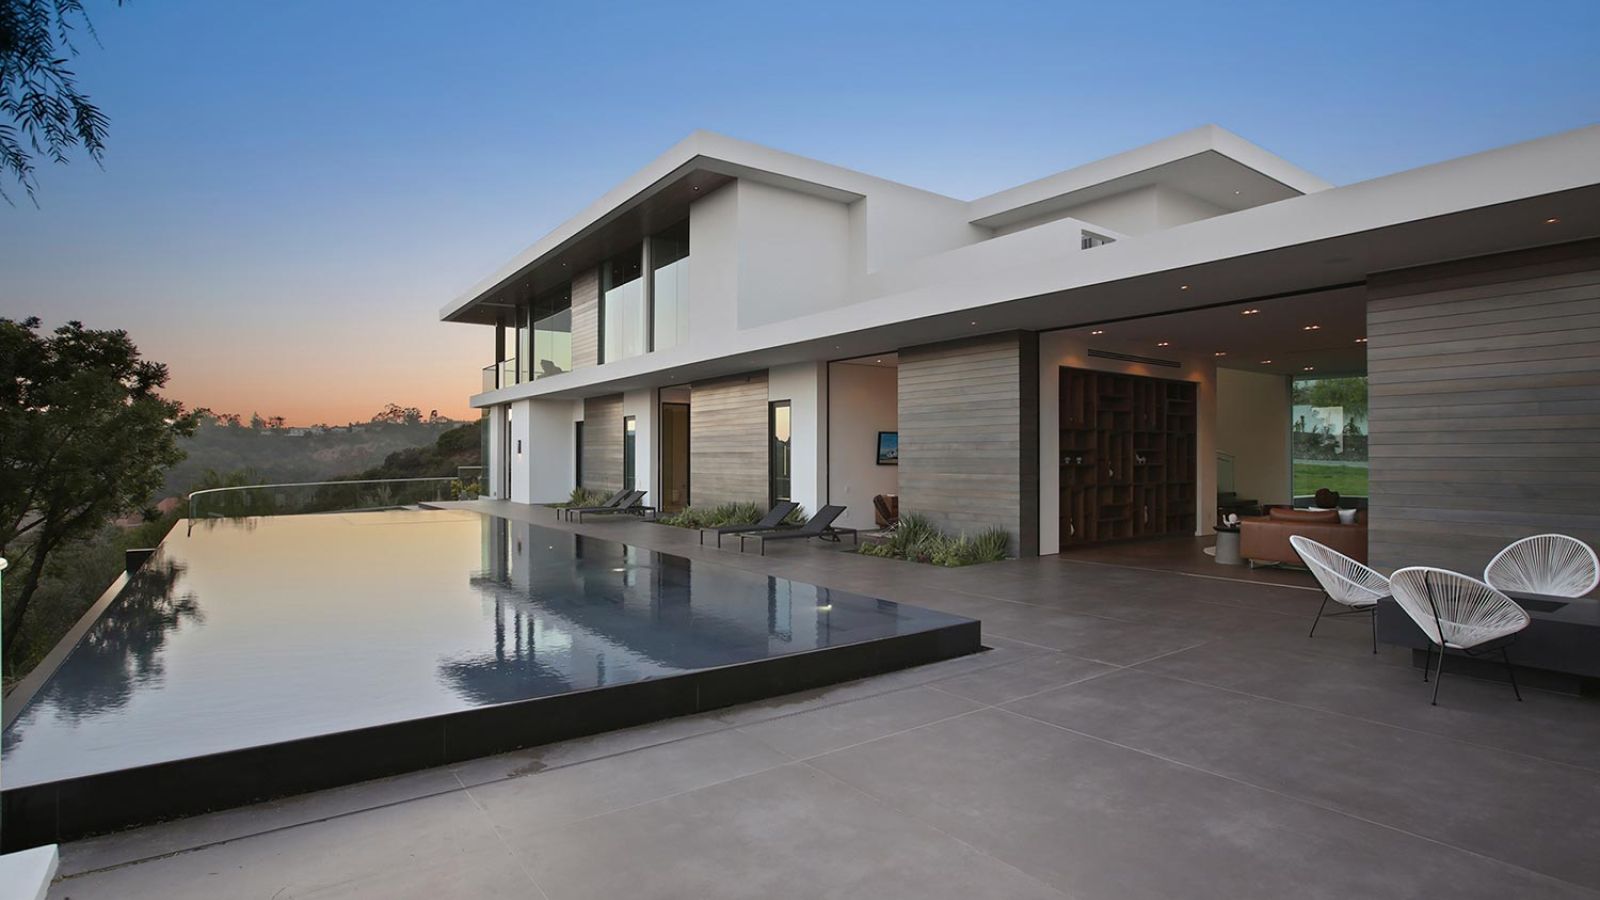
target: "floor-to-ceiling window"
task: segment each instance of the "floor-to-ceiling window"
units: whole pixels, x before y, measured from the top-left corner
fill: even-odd
[[[636,434],[637,430],[636,416],[625,416],[623,422],[623,490],[636,490],[636,472],[637,455]]]
[[[1291,455],[1293,495],[1300,498],[1312,496],[1321,488],[1327,488],[1346,498],[1368,496],[1368,385],[1366,376],[1295,377],[1291,389]]]
[[[652,325],[653,343],[650,349],[658,351],[687,343],[688,339],[689,263],[689,220],[684,220],[650,238],[653,298],[652,307],[654,319]]]
[[[606,261],[601,268],[601,315],[600,319],[602,363],[633,357],[648,352],[648,319],[642,275],[642,245],[635,245]]]
[[[663,402],[660,409],[661,439],[660,459],[661,464],[659,504],[662,512],[677,512],[688,506],[690,485],[689,472],[690,442],[689,421],[690,407],[687,403]]]
[[[574,485],[578,487],[584,486],[583,453],[584,434],[582,421],[576,421],[574,425]]]
[[[528,366],[532,378],[539,378],[570,371],[572,367],[571,358],[571,300],[570,281],[536,296],[531,305],[531,324],[532,340],[531,353],[525,354],[530,360]]]
[[[526,305],[519,305],[516,311],[515,355],[516,361],[516,383],[525,383],[532,380],[532,356],[531,352],[533,343],[530,321],[531,309]]]
[[[792,499],[791,407],[789,401],[776,401],[769,403],[769,505]]]

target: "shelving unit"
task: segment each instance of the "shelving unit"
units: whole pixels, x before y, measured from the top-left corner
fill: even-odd
[[[1196,520],[1196,387],[1195,383],[1061,367],[1060,372],[1060,533],[1063,546],[1175,534],[1193,534]]]

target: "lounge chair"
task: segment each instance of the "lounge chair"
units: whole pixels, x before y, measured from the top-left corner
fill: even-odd
[[[825,506],[799,527],[740,533],[740,551],[744,551],[746,539],[754,539],[759,542],[761,555],[764,555],[765,543],[774,540],[818,538],[838,542],[843,534],[850,534],[854,542],[859,543],[858,530],[851,528],[834,528],[831,523],[845,511],[845,506]]]
[[[560,510],[562,517],[571,522],[574,513],[592,512],[599,512],[618,509],[631,500],[637,500],[636,494],[642,497],[644,491],[636,491],[622,490],[602,504],[583,507],[567,507]]]
[[[618,491],[600,505],[595,507],[583,507],[596,509],[605,508],[610,508],[621,502],[625,498],[629,492],[625,489]],[[579,508],[577,507],[569,507],[555,506],[556,518],[559,520],[565,517],[565,513],[569,510]]]
[[[585,514],[628,514],[638,516],[642,518],[648,513],[653,516],[656,510],[653,506],[644,505],[642,501],[647,491],[637,489],[624,498],[622,502],[613,507],[597,509],[581,509],[575,510],[580,524]]]
[[[707,532],[715,533],[717,537],[717,547],[721,547],[722,535],[749,532],[778,530],[784,528],[784,520],[799,507],[796,503],[785,501],[777,504],[757,522],[744,524],[710,527],[700,529],[700,544],[704,545],[704,537]]]

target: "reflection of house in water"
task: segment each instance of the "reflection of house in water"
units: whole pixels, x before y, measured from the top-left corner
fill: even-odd
[[[484,517],[482,571],[471,583],[482,592],[494,633],[493,651],[448,659],[440,664],[441,675],[459,694],[478,702],[500,702],[651,678],[826,646],[829,642],[829,599],[826,589],[714,566],[694,567],[688,560],[534,525]]]

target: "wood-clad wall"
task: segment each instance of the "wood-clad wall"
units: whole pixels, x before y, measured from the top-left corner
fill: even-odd
[[[571,284],[572,322],[571,352],[573,369],[598,365],[599,341],[599,282],[597,269],[589,269],[574,276]]]
[[[1378,566],[1435,565],[1479,576],[1493,554],[1515,538],[1558,531],[1600,546],[1600,242],[1590,241],[1373,276],[1369,280],[1368,326],[1371,493],[1370,557]]]
[[[768,374],[763,371],[692,384],[690,418],[690,481],[691,505],[699,507],[731,502],[753,502],[765,505],[768,498]]]
[[[1023,332],[900,349],[898,370],[899,498],[901,512],[922,514],[946,532],[973,534],[990,527],[1004,527],[1012,536],[1011,553],[1023,556],[1038,554],[1038,334]]]
[[[583,487],[603,491],[610,494],[623,488],[623,396],[619,394],[602,397],[584,399],[582,466]]]

